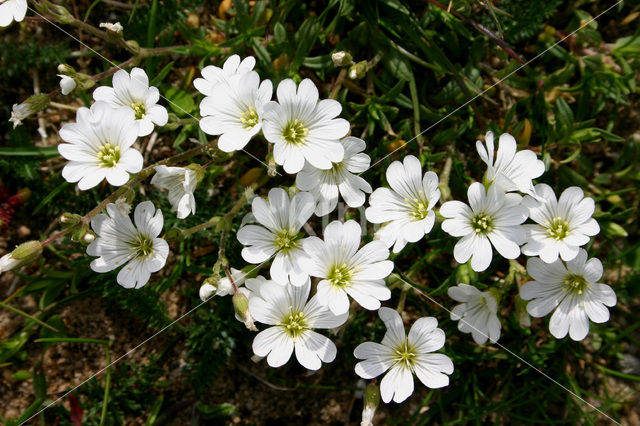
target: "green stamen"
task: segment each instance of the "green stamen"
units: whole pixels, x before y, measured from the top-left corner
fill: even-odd
[[[303,145],[309,132],[309,130],[300,120],[296,119],[287,124],[284,128],[282,138],[287,142],[299,146]]]
[[[570,293],[581,294],[585,291],[588,286],[586,279],[582,275],[574,274],[568,274],[565,278],[563,282],[563,286],[565,290]]]
[[[256,126],[259,122],[259,117],[257,112],[255,108],[251,107],[240,115],[240,120],[244,128],[248,130]]]
[[[293,338],[294,342],[297,337],[301,335],[304,331],[309,329],[303,314],[302,312],[292,312],[282,321],[277,323],[277,325],[284,327],[286,333]]]
[[[544,224],[548,227],[546,232],[548,236],[556,240],[562,240],[568,236],[570,232],[569,225],[568,221],[560,217],[556,217],[551,220],[552,221],[548,221]]]
[[[406,198],[404,199],[409,209],[409,213],[412,217],[412,221],[417,221],[425,219],[427,217],[429,210],[429,202],[423,198],[419,199],[414,197],[413,199]],[[419,193],[422,197],[424,194],[421,189]]]
[[[145,258],[151,255],[153,251],[153,243],[152,239],[144,235],[139,234],[137,240],[133,245],[135,249],[135,258]]]
[[[112,145],[109,143],[104,143],[96,155],[99,161],[100,167],[114,167],[118,162],[120,158],[120,147],[116,145]]]
[[[349,285],[354,272],[350,269],[346,263],[341,264],[335,264],[331,269],[327,276],[327,280],[330,282],[333,287],[343,288]]]
[[[138,120],[144,118],[146,114],[146,108],[144,103],[140,102],[135,102],[130,105],[133,110],[134,110],[135,114],[135,119]]]
[[[484,213],[480,213],[473,217],[471,221],[471,225],[474,231],[479,234],[486,234],[490,233],[493,229],[493,222],[492,218],[488,215]]]
[[[399,346],[395,348],[393,357],[394,357],[395,364],[404,364],[404,367],[413,370],[413,366],[415,359],[417,356],[415,349],[409,344],[408,339],[404,339],[406,340]]]
[[[298,237],[297,233],[294,233],[288,230],[277,232],[274,242],[278,250],[279,250],[285,253],[297,247],[298,245],[297,241]]]

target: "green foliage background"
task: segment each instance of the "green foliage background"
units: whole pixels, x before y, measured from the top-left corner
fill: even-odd
[[[475,141],[488,130],[513,133],[521,146],[537,151],[548,169],[541,179],[559,191],[576,184],[597,201],[596,216],[603,230],[587,248],[605,264],[605,280],[619,296],[608,323],[592,326],[586,341],[557,340],[548,333],[548,318],[533,320],[531,327],[522,327],[516,287],[528,278],[516,265],[499,258],[484,273],[474,274],[452,261],[453,241],[436,226],[428,238],[409,246],[394,259],[399,272],[416,287],[449,308],[454,304],[446,295],[447,288],[464,278],[482,289],[498,286],[509,290],[501,303],[502,345],[618,421],[629,421],[637,403],[638,361],[638,294],[640,290],[640,244],[638,240],[638,75],[640,52],[637,3],[624,1],[565,41],[555,43],[615,3],[603,1],[456,0],[450,6],[463,20],[425,0],[236,1],[221,15],[219,2],[166,0],[128,1],[123,8],[110,2],[62,1],[73,14],[91,24],[120,21],[126,38],[146,47],[178,46],[170,54],[146,58],[140,64],[165,96],[180,107],[168,107],[181,120],[197,115],[200,96],[191,83],[206,64],[221,65],[229,54],[255,55],[260,78],[273,80],[312,78],[324,98],[333,93],[343,106],[342,117],[352,122],[352,134],[366,140],[373,167],[363,175],[375,187],[385,184],[384,172],[390,163],[410,153],[419,157],[425,167],[440,174],[450,166],[449,186],[452,198],[466,200],[466,187],[485,171],[475,152]],[[169,423],[216,424],[235,417],[246,423],[322,423],[318,409],[363,387],[353,372],[352,348],[365,340],[380,340],[385,331],[374,313],[356,309],[347,327],[334,337],[340,351],[337,360],[312,377],[293,364],[276,370],[250,362],[252,334],[234,319],[230,300],[217,298],[163,332],[161,342],[153,345],[144,361],[124,360],[74,392],[82,407],[84,424]],[[116,284],[114,275],[91,272],[82,246],[67,240],[49,248],[37,264],[15,273],[21,282],[10,303],[35,300],[28,312],[60,330],[57,334],[28,319],[0,344],[0,367],[10,380],[0,388],[7,395],[24,380],[33,382],[33,394],[23,420],[55,398],[46,389],[56,372],[42,371],[42,355],[53,343],[34,342],[38,337],[83,339],[89,336],[70,334],[59,313],[68,305],[97,302],[112,316],[138,330],[137,341],[123,342],[129,349],[199,304],[198,287],[216,260],[220,236],[208,229],[174,245],[166,269],[141,290],[129,292]],[[12,191],[28,186],[33,195],[3,234],[8,250],[25,239],[15,229],[26,224],[37,238],[47,238],[54,220],[66,210],[84,215],[113,190],[105,185],[79,195],[59,176],[63,162],[52,147],[60,141],[54,130],[74,116],[67,111],[48,108],[49,137],[41,141],[34,118],[14,130],[7,121],[12,105],[31,96],[35,77],[43,94],[57,89],[56,66],[63,61],[92,76],[112,66],[46,22],[32,20],[3,29],[0,44],[0,179]],[[388,424],[521,423],[601,423],[605,418],[499,346],[476,346],[438,306],[395,282],[391,307],[405,294],[405,317],[435,316],[448,337],[444,350],[456,367],[448,388],[429,391],[420,385],[408,403],[379,408]],[[186,228],[227,212],[243,190],[241,179],[260,163],[245,154],[214,160],[197,192],[198,215],[179,222],[172,213],[165,195],[145,184],[146,196],[165,211],[165,229]],[[159,129],[159,145],[150,155],[150,163],[208,140],[195,124],[183,124],[175,130]],[[356,62],[368,61],[365,78],[352,80],[331,62],[331,52],[348,50]],[[115,63],[129,59],[129,53],[84,33],[83,41]],[[36,417],[39,424],[71,424],[70,406],[58,404]],[[226,250],[231,266],[244,266],[235,234],[248,205],[236,214]],[[357,422],[363,402],[356,398],[332,423]],[[542,55],[523,67],[474,23],[500,37],[526,61]],[[89,106],[92,90],[71,97],[54,96],[54,102]],[[234,393],[248,380],[255,388],[256,405]],[[268,148],[264,139],[252,140],[247,150],[263,160]],[[273,177],[265,187],[294,185],[292,176]],[[267,405],[290,397],[290,412],[269,410]],[[167,307],[170,298],[178,299],[178,314]],[[359,211],[348,210],[345,217],[359,219]],[[78,29],[63,25],[65,30],[78,37]],[[273,387],[296,389],[296,396]]]

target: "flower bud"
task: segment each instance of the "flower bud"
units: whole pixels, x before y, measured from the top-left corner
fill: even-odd
[[[66,225],[73,226],[79,224],[82,220],[82,216],[73,213],[65,212],[60,216],[59,221],[61,224]]]
[[[248,329],[254,331],[258,331],[254,324],[253,319],[249,311],[249,301],[246,295],[240,292],[237,292],[233,295],[232,300],[233,304],[236,315],[243,321],[245,325]]]
[[[86,74],[82,73],[76,73],[74,76],[74,80],[76,83],[79,89],[84,90],[90,89],[91,88],[95,85],[95,81],[92,78],[92,77]]]
[[[469,263],[465,263],[458,266],[456,270],[456,282],[461,283],[466,283],[472,285],[477,281],[478,277],[478,273],[472,269]]]
[[[363,407],[361,426],[372,426],[375,412],[380,400],[380,393],[379,388],[376,384],[370,383],[366,388],[364,395],[364,409]]]
[[[96,237],[95,233],[91,231],[87,231],[84,235],[82,239],[82,242],[88,245],[94,241]]]
[[[519,321],[520,326],[523,328],[527,328],[531,327],[531,318],[528,313],[526,307],[528,302],[523,299],[518,295],[516,295],[515,300],[515,311]]]
[[[348,74],[349,78],[354,80],[357,79],[361,79],[365,77],[367,70],[367,61],[362,61],[353,65],[349,68],[349,72]]]
[[[59,64],[57,68],[58,72],[61,74],[73,77],[76,73],[75,69],[69,65],[67,64]]]
[[[60,85],[61,91],[63,95],[67,95],[73,91],[76,87],[76,83],[74,79],[73,78],[63,74],[57,74],[59,75],[57,76],[61,78],[60,83]]]
[[[65,24],[71,24],[76,19],[72,15],[64,6],[58,5],[53,4],[49,2],[47,2],[48,9],[48,13],[54,17],[58,22]]]
[[[49,97],[45,94],[39,94],[30,96],[27,100],[20,104],[14,104],[12,108],[12,113],[9,121],[14,123],[14,128],[22,124],[22,120],[45,109],[49,105],[50,101]]]
[[[333,62],[336,67],[342,67],[347,66],[352,64],[353,60],[352,56],[349,52],[343,51],[337,51],[339,52],[334,52],[331,56],[331,58]]]
[[[26,242],[20,245],[11,253],[0,258],[0,273],[6,271],[14,269],[18,267],[29,263],[38,258],[42,252],[42,246],[40,242],[35,240],[33,241]]]
[[[172,241],[179,242],[183,240],[184,239],[184,235],[182,230],[178,228],[172,228],[166,232],[164,236],[164,239],[168,241]]]
[[[172,113],[168,113],[168,120],[167,124],[165,124],[164,128],[168,130],[176,130],[181,125],[180,120],[180,119],[176,114]]]

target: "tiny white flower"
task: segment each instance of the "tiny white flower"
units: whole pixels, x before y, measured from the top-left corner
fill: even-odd
[[[79,189],[84,190],[94,187],[106,178],[109,183],[115,186],[121,186],[129,180],[129,173],[137,173],[142,169],[143,157],[137,150],[131,147],[137,139],[138,133],[138,128],[133,111],[128,108],[122,108],[114,109],[105,102],[95,102],[90,109],[82,107],[77,110],[77,122],[64,125],[59,133],[61,138],[68,143],[58,145],[58,150],[62,156],[71,161],[62,169],[62,177],[69,182],[78,182]]]
[[[301,192],[297,194],[290,200],[285,190],[280,188],[274,188],[269,191],[268,202],[257,196],[252,203],[252,212],[259,225],[245,225],[238,231],[237,238],[245,247],[242,251],[242,257],[249,263],[258,264],[266,261],[276,254],[270,269],[271,278],[282,284],[290,280],[295,285],[302,285],[308,277],[308,272],[301,268],[300,260],[306,256],[302,248],[300,230],[313,213],[315,206],[312,195],[307,192]]]
[[[219,280],[218,279],[217,285],[214,289],[215,296],[223,296],[232,295],[234,292],[234,288],[232,282],[226,275]],[[246,278],[246,274],[242,270],[238,270],[232,267],[230,269],[231,277],[237,288],[244,284]]]
[[[249,300],[249,309],[254,319],[258,322],[272,326],[261,332],[255,338],[252,346],[255,354],[261,357],[267,357],[268,364],[272,367],[279,367],[287,363],[294,351],[298,362],[304,367],[310,370],[318,370],[323,362],[328,363],[334,360],[337,352],[335,344],[328,338],[312,330],[315,329],[332,329],[344,324],[349,314],[335,315],[318,303],[317,295],[307,302],[311,286],[309,277],[301,286],[288,285],[284,286],[276,283],[263,283],[259,289]]]
[[[98,27],[103,28],[108,32],[110,32],[118,35],[122,34],[123,30],[123,26],[118,22],[114,23],[103,22],[105,23],[100,23]]]
[[[13,123],[13,129],[20,125],[22,125],[22,121],[34,113],[34,108],[29,104],[25,102],[19,104],[13,104],[12,108],[12,112],[9,121]]]
[[[62,74],[58,74],[58,75],[61,79],[60,83],[61,91],[63,95],[67,95],[73,91],[76,87],[76,83],[74,79],[66,75]]]
[[[199,123],[202,130],[209,135],[220,135],[218,142],[218,148],[226,152],[231,152],[244,148],[251,138],[260,132],[262,126],[263,108],[265,104],[271,100],[273,88],[271,81],[266,80],[261,83],[258,73],[253,71],[234,76],[229,79],[229,84],[219,84],[213,94],[204,98],[200,105],[201,118]]]
[[[256,62],[254,57],[250,56],[245,58],[241,61],[239,55],[231,55],[225,62],[222,68],[210,65],[205,67],[201,71],[203,78],[198,78],[193,81],[195,88],[200,92],[206,96],[210,96],[214,95],[214,89],[219,83],[229,84],[230,80],[233,76],[245,74],[253,70]]]
[[[445,340],[445,333],[437,327],[437,320],[432,317],[424,317],[417,320],[411,328],[407,337],[402,320],[398,312],[383,306],[378,312],[386,327],[387,331],[381,343],[367,342],[360,344],[354,351],[354,357],[364,360],[356,364],[355,371],[359,376],[365,379],[372,379],[389,370],[382,380],[380,386],[382,400],[387,403],[392,400],[399,403],[405,400],[413,393],[414,387],[413,373],[426,386],[432,389],[446,387],[449,383],[448,375],[453,373],[454,367],[450,358],[443,354],[433,352],[443,347]]]
[[[344,148],[344,157],[342,161],[333,164],[331,168],[327,170],[319,169],[306,162],[303,168],[296,176],[296,184],[302,191],[310,191],[317,203],[315,214],[319,217],[329,214],[336,208],[339,193],[348,205],[353,208],[361,207],[365,201],[365,193],[371,193],[372,189],[369,183],[361,177],[354,174],[366,171],[369,167],[371,159],[368,155],[362,152],[366,147],[366,143],[361,139],[349,136],[342,140]]]
[[[328,307],[336,316],[349,312],[349,295],[364,308],[370,310],[377,310],[380,306],[380,301],[389,300],[391,293],[384,280],[393,270],[393,262],[388,259],[389,251],[381,241],[373,241],[360,248],[361,236],[361,228],[355,221],[351,220],[344,223],[333,221],[324,229],[324,240],[317,237],[310,237],[304,240],[303,245],[305,251],[309,257],[300,260],[304,270],[312,276],[323,279],[318,283],[317,294],[319,303]]]
[[[578,253],[579,247],[587,243],[591,237],[599,233],[600,229],[596,220],[592,218],[595,208],[595,203],[592,198],[584,197],[583,191],[578,187],[570,187],[563,191],[558,201],[552,188],[545,184],[537,184],[534,191],[544,202],[539,202],[535,199],[526,195],[522,203],[529,209],[529,217],[538,224],[524,225],[527,236],[527,242],[522,248],[523,254],[530,256],[538,256],[547,263],[555,262],[559,256],[566,261],[573,259]]]
[[[145,71],[139,68],[133,68],[130,74],[123,70],[119,70],[114,74],[112,83],[113,87],[109,87],[103,86],[96,89],[93,94],[94,100],[106,102],[114,107],[124,106],[129,108],[134,112],[136,121],[139,123],[139,131],[138,136],[145,136],[151,134],[154,128],[154,124],[160,126],[164,126],[168,120],[168,114],[166,109],[162,106],[157,104],[160,94],[156,87],[149,87],[149,82],[148,77]]]
[[[442,229],[454,237],[464,237],[456,243],[454,250],[454,257],[458,263],[466,263],[471,257],[471,266],[474,271],[485,271],[489,266],[492,259],[492,244],[501,255],[508,259],[516,259],[520,254],[520,246],[524,241],[524,230],[521,224],[527,219],[527,209],[520,205],[522,197],[514,193],[504,193],[501,187],[492,184],[487,193],[481,183],[475,182],[468,188],[468,197],[470,206],[459,201],[451,201],[444,203],[440,209],[440,213],[447,219],[442,224]]]
[[[505,192],[518,191],[535,197],[535,191],[533,186],[532,179],[539,177],[544,173],[545,169],[544,163],[538,159],[535,153],[530,150],[522,150],[517,152],[517,143],[513,136],[507,133],[503,133],[499,139],[499,144],[494,163],[494,137],[493,133],[488,131],[485,137],[486,149],[481,141],[476,141],[476,148],[482,160],[487,164],[488,168],[486,177],[489,183],[494,183],[501,186]]]
[[[458,321],[458,329],[464,333],[471,333],[474,341],[478,344],[484,344],[488,339],[493,343],[497,342],[501,333],[501,325],[497,316],[498,304],[496,298],[488,291],[482,292],[473,286],[462,283],[448,289],[447,293],[454,300],[462,303],[454,307],[450,314],[451,320]]]
[[[154,167],[156,172],[151,181],[152,184],[160,188],[167,189],[169,201],[172,205],[173,210],[177,211],[177,217],[182,220],[191,214],[195,214],[196,208],[196,202],[193,194],[197,185],[197,176],[195,171],[187,168],[177,167],[170,167],[161,165]]]
[[[329,99],[318,101],[319,93],[314,83],[309,79],[303,80],[297,88],[295,82],[289,78],[279,83],[277,90],[277,102],[271,101],[264,106],[263,133],[268,142],[274,143],[274,159],[277,164],[282,165],[287,173],[294,174],[302,170],[306,160],[310,165],[320,169],[327,170],[331,169],[333,163],[342,162],[344,155],[344,148],[340,141],[349,132],[349,123],[345,120],[337,117],[342,109],[341,104],[335,100]]]
[[[117,276],[117,283],[126,288],[141,288],[148,282],[151,273],[159,271],[165,264],[169,251],[169,246],[165,240],[158,237],[162,230],[163,224],[162,210],[156,210],[151,200],[137,204],[134,213],[135,227],[129,216],[122,215],[121,211],[112,202],[106,206],[107,214],[98,214],[91,222],[91,227],[98,236],[87,248],[87,254],[99,257],[91,262],[90,266],[93,271],[101,273],[108,272],[123,266]]]
[[[572,340],[578,341],[583,340],[589,332],[589,319],[596,323],[603,323],[609,320],[609,312],[606,307],[613,307],[617,302],[616,295],[610,286],[596,282],[603,276],[602,263],[596,258],[592,258],[587,261],[587,252],[581,248],[576,257],[565,264],[559,259],[552,263],[548,264],[537,258],[530,258],[527,263],[527,271],[534,280],[526,283],[520,288],[520,296],[525,300],[531,300],[527,305],[527,311],[534,317],[541,317],[545,316],[555,309],[549,324],[549,328],[552,335],[557,338],[564,338],[568,332]]]
[[[20,22],[24,19],[28,7],[27,4],[27,0],[0,0],[0,27],[5,27],[15,20],[16,22]]]
[[[416,157],[409,155],[404,158],[403,162],[395,161],[389,166],[386,172],[387,180],[391,188],[377,188],[369,198],[370,207],[366,209],[365,214],[368,221],[372,223],[385,223],[375,236],[380,239],[389,247],[393,246],[393,252],[398,253],[406,246],[407,242],[415,243],[432,230],[435,220],[435,215],[433,208],[440,198],[441,193],[438,187],[438,177],[433,171],[426,172],[423,177],[421,163]]]

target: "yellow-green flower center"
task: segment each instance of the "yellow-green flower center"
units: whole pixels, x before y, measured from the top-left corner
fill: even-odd
[[[256,108],[251,107],[240,115],[240,120],[244,128],[248,130],[256,126],[259,122],[259,118]]]
[[[309,328],[302,312],[292,312],[280,322],[276,325],[282,326],[287,334],[292,337],[294,341],[299,336],[306,330],[310,329]]]
[[[353,276],[353,270],[345,263],[333,265],[328,274],[327,275],[327,279],[333,287],[343,288],[349,285]]]
[[[282,136],[285,141],[292,144],[299,146],[303,145],[309,132],[309,130],[300,120],[296,119],[287,124],[283,130]]]
[[[429,202],[423,198],[417,198],[405,198],[404,200],[408,207],[410,216],[412,221],[417,221],[425,219],[427,217],[429,210]],[[419,195],[423,196],[424,194],[422,190],[420,190]]]
[[[565,278],[563,282],[563,286],[565,290],[570,293],[578,294],[582,294],[586,289],[588,285],[586,279],[582,275],[574,274],[568,274]]]
[[[139,234],[136,241],[131,245],[135,248],[135,253],[134,258],[145,258],[151,255],[153,251],[153,240],[147,236]]]
[[[493,221],[491,217],[485,213],[480,213],[472,218],[471,222],[471,226],[474,231],[478,234],[486,234],[490,233],[493,229]]]
[[[118,162],[120,158],[120,147],[109,143],[104,143],[96,155],[98,159],[100,167],[114,167]]]
[[[556,217],[551,220],[545,223],[547,226],[547,230],[546,232],[548,236],[556,240],[562,240],[568,236],[570,232],[569,225],[568,221],[560,217]]]
[[[403,343],[395,348],[393,354],[394,364],[402,364],[406,368],[413,369],[413,365],[417,356],[416,351],[409,343],[407,338]]]
[[[130,105],[130,107],[134,110],[135,114],[135,119],[138,120],[144,118],[146,114],[146,108],[144,103],[142,102],[135,102]]]
[[[276,233],[276,236],[274,242],[277,249],[285,253],[297,247],[298,245],[297,241],[298,237],[297,233],[292,232],[288,230],[284,230]]]

